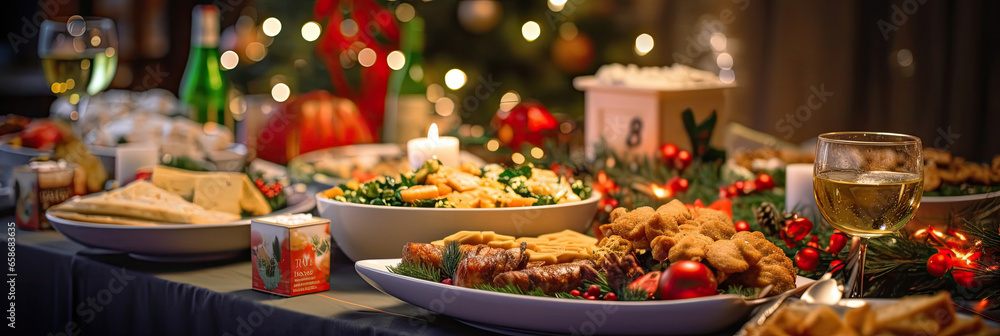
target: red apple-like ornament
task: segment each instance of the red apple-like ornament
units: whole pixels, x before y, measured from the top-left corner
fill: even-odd
[[[703,264],[696,261],[686,260],[674,263],[661,275],[659,283],[659,291],[660,299],[666,300],[683,299],[687,299],[708,296],[717,294],[718,286],[717,280],[711,270]]]

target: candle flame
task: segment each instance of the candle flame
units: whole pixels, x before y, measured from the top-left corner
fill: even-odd
[[[650,184],[650,187],[653,193],[658,199],[662,199],[667,197],[671,197],[673,196],[671,190],[670,190],[663,188],[656,184]]]
[[[439,132],[438,127],[436,123],[432,123],[429,128],[428,133],[428,138],[432,141],[437,141],[439,138]]]

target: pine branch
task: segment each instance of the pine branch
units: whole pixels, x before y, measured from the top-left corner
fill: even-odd
[[[442,271],[447,278],[453,278],[459,263],[465,257],[465,253],[460,248],[460,243],[457,241],[450,241],[445,247],[442,253]]]
[[[435,267],[421,263],[411,262],[402,262],[395,266],[387,266],[387,270],[392,273],[434,282],[441,282],[441,271]]]

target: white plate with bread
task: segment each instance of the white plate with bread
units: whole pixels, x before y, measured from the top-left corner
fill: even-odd
[[[89,247],[127,252],[139,259],[158,261],[202,261],[229,258],[249,248],[249,218],[311,211],[315,205],[315,198],[296,188],[283,188],[287,201],[282,209],[273,209],[244,173],[197,173],[157,166],[150,182],[138,181],[121,188],[71,199],[48,210],[45,215],[54,228],[70,239]]]

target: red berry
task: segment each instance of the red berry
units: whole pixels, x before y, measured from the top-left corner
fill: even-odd
[[[586,294],[585,299],[590,300],[595,300],[598,298],[595,296],[587,295]]]
[[[673,190],[678,193],[682,193],[687,191],[689,186],[688,180],[682,178],[674,177],[667,183],[668,188]]]
[[[828,246],[827,251],[832,254],[839,254],[847,244],[848,238],[845,234],[836,232],[830,237],[830,241]]]
[[[575,290],[571,290],[570,293],[573,296],[580,296],[581,294],[579,290],[573,289]]]
[[[735,223],[734,222],[735,229],[737,232],[746,231],[751,231],[751,228],[749,224],[745,221],[740,220]]]
[[[752,181],[749,181],[745,182],[744,187],[740,191],[744,194],[749,194],[757,190],[758,188],[756,182]]]
[[[264,184],[263,180],[259,178],[257,178],[254,182],[258,187],[262,187]]]
[[[742,191],[743,190],[745,186],[745,182],[743,181],[736,181],[733,185],[738,191]]]
[[[816,270],[819,260],[819,253],[817,249],[809,247],[805,247],[798,251],[795,255],[795,264],[801,269],[808,272],[812,272]]]
[[[601,291],[599,286],[595,285],[592,285],[588,288],[587,293],[590,296],[597,296],[599,295]]]
[[[965,271],[953,270],[952,275],[956,283],[963,288],[970,289],[978,286],[979,282],[975,277],[973,273],[969,271]]]
[[[933,255],[927,260],[926,267],[930,274],[936,277],[941,277],[951,269],[954,264],[953,258],[950,253],[946,252],[940,252]]]
[[[766,174],[759,174],[756,180],[756,185],[758,189],[765,190],[771,189],[775,187],[775,183],[773,179],[770,175]]]
[[[661,146],[661,153],[665,161],[668,162],[672,161],[678,154],[679,150],[677,146],[671,143],[667,143]]]
[[[452,285],[452,280],[451,278],[447,278],[443,280],[442,279],[441,283],[447,285]]]
[[[684,150],[680,150],[677,154],[676,158],[674,160],[674,164],[676,169],[682,170],[686,168],[690,165],[693,160],[693,158],[690,152]]]
[[[738,190],[735,186],[731,185],[732,186],[727,187],[727,194],[728,194],[730,198],[739,195],[739,188]]]
[[[617,301],[617,296],[613,293],[610,292],[606,294],[603,299],[609,301]]]

